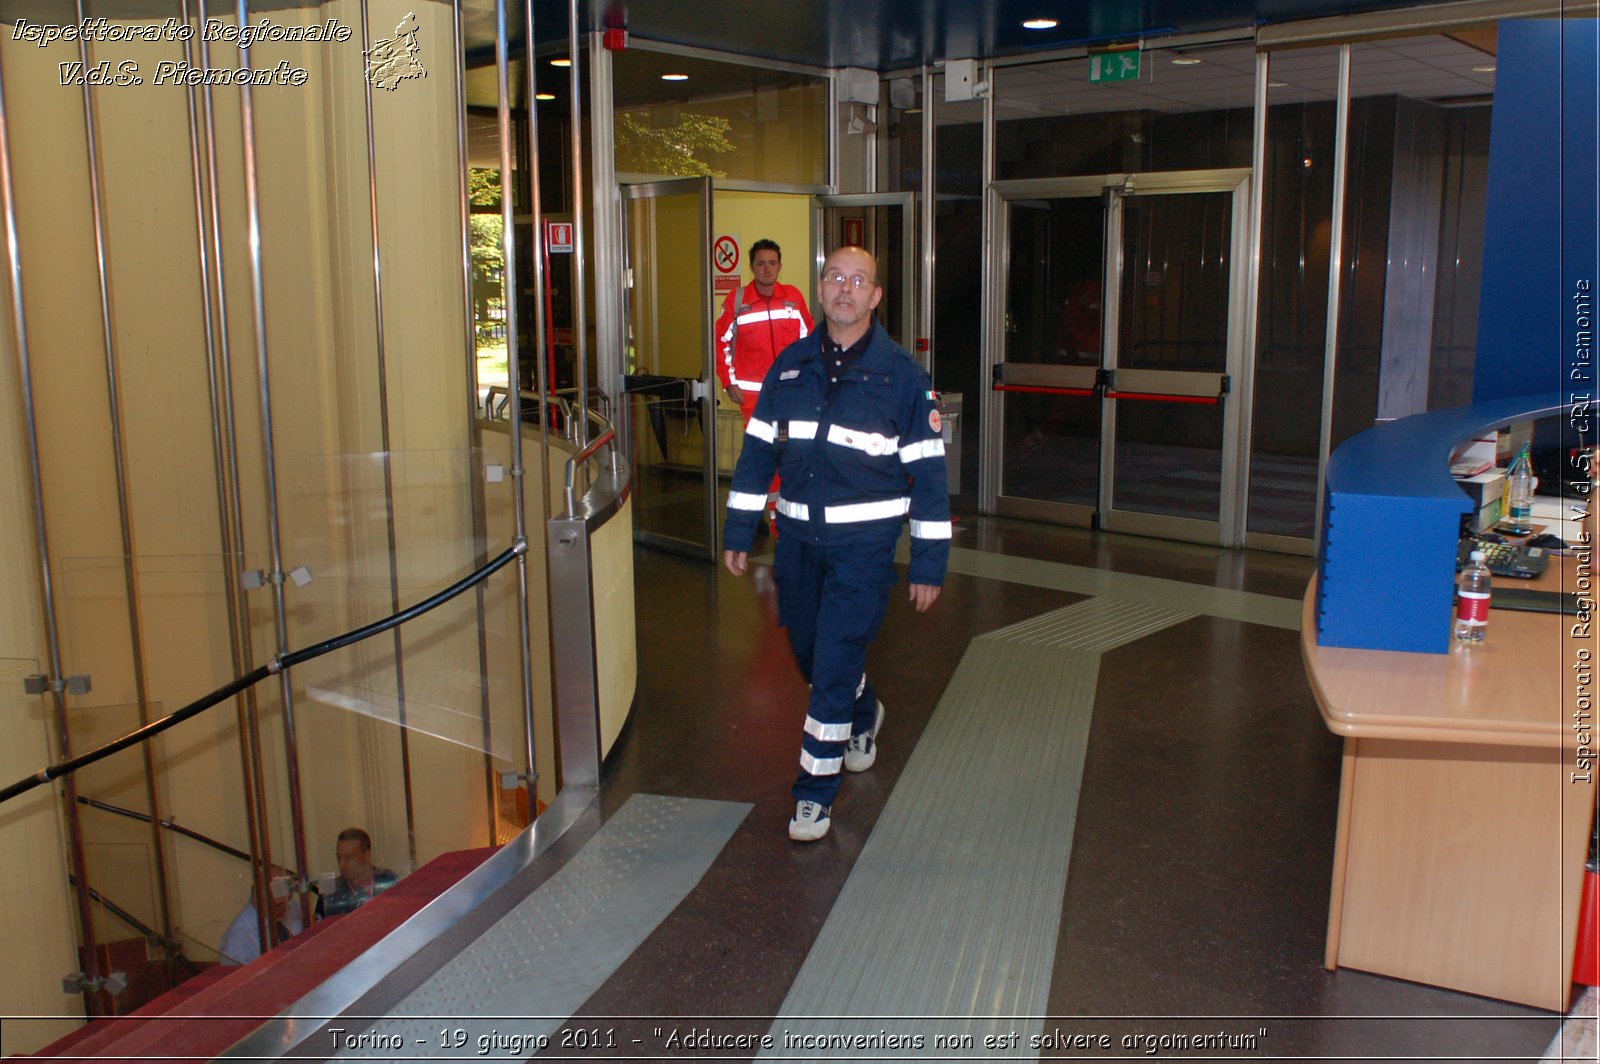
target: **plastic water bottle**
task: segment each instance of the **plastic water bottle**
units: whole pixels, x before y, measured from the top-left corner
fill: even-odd
[[[1457,604],[1453,633],[1454,642],[1468,646],[1482,642],[1485,637],[1491,597],[1491,574],[1485,562],[1485,553],[1474,549],[1470,556],[1470,563],[1459,575]]]
[[[1528,535],[1534,531],[1531,516],[1531,508],[1535,484],[1528,447],[1524,446],[1513,463],[1507,477],[1507,501],[1506,516],[1502,526],[1503,531],[1512,535]]]

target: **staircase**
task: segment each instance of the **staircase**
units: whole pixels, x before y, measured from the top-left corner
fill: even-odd
[[[443,854],[352,913],[326,918],[247,965],[212,967],[127,1016],[100,1018],[37,1052],[37,1057],[102,1062],[115,1059],[208,1058],[217,1055],[327,980],[469,873],[494,852],[494,847]]]

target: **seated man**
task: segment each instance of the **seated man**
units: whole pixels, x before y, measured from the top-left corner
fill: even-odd
[[[218,947],[219,963],[223,965],[242,965],[258,958],[262,952],[256,893],[252,887],[252,896],[226,930]],[[289,904],[293,894],[293,878],[286,868],[274,865],[270,871],[269,889],[271,897],[270,916],[276,931],[276,941],[281,942],[304,929],[300,906]]]
[[[336,853],[340,874],[335,881],[332,893],[325,901],[325,914],[330,916],[353,911],[372,898],[397,882],[398,878],[391,870],[374,868],[371,862],[371,839],[366,831],[353,827],[344,830],[337,836]]]

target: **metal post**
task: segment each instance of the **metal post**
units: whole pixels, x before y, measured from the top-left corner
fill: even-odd
[[[936,257],[935,252],[936,224],[936,194],[937,184],[935,147],[937,131],[933,103],[934,70],[924,65],[922,73],[922,126],[921,167],[923,178],[920,215],[921,231],[921,297],[920,301],[921,335],[929,344],[924,367],[932,379],[937,355],[934,314]]]
[[[468,190],[468,156],[464,83],[466,74],[461,5],[456,3],[453,7],[453,47],[458,63],[455,73],[455,104],[459,174],[459,199],[468,404],[467,429],[467,450],[464,469],[471,496],[472,543],[471,552],[473,568],[479,568],[487,561],[486,502],[481,476],[475,460],[482,450],[483,435],[479,427],[478,387],[470,230],[470,210]],[[476,614],[481,738],[483,751],[488,845],[494,845],[498,839],[498,777],[494,769],[488,656],[485,589],[481,583],[474,590]]]
[[[569,0],[568,4],[570,119],[573,203],[573,270],[574,335],[578,389],[578,443],[586,447],[590,437],[588,414],[589,409],[586,304],[583,281],[586,264],[586,242],[584,236],[583,149],[582,142],[578,0]],[[529,26],[529,41],[533,40]]]
[[[1326,471],[1331,449],[1332,425],[1334,407],[1342,270],[1343,221],[1348,162],[1348,133],[1351,45],[1342,44],[1339,53],[1338,86],[1334,156],[1334,183],[1330,230],[1328,298],[1325,332],[1325,355],[1319,443],[1315,542],[1320,543],[1325,516]]]
[[[369,207],[372,244],[372,276],[374,289],[375,340],[390,591],[390,613],[399,613],[400,607],[397,532],[395,519],[390,424],[388,398],[381,267],[381,248],[373,120],[372,87],[371,80],[363,77],[366,144],[369,181]],[[396,685],[397,718],[410,869],[417,868],[415,816],[411,771],[402,634],[398,627],[392,631]],[[368,0],[360,0],[363,55],[370,51]]]
[[[220,296],[221,246],[216,259],[219,282],[214,291],[211,281],[211,258],[207,235],[207,187],[201,171],[198,119],[194,92],[207,90],[191,90],[186,101],[193,176],[197,249],[201,291],[218,513],[231,662],[235,677],[250,671],[247,631],[242,626],[238,581],[240,541],[235,536],[237,517],[237,477],[228,477],[235,445],[227,374],[219,366],[219,346],[226,351],[225,310]],[[254,691],[243,692],[236,701],[241,776],[255,897],[268,897],[268,889],[261,807],[258,803],[260,765],[251,757],[251,741],[255,731]],[[212,221],[216,215],[215,155],[209,111],[207,115],[208,160],[210,164],[209,192]],[[258,907],[258,930],[264,949],[271,947],[276,932],[265,905]],[[214,331],[211,310],[214,294],[223,328]],[[184,41],[185,60],[194,63],[192,38]],[[182,19],[187,26],[191,20],[188,0],[182,0]],[[226,436],[224,432],[224,409],[228,416]],[[202,25],[204,0],[200,0]]]
[[[509,440],[512,464],[514,543],[526,543],[525,472],[523,461],[520,368],[516,307],[517,296],[511,150],[511,137],[506,0],[496,0],[496,38],[497,110],[501,172],[505,306],[506,310],[510,416]],[[518,597],[518,626],[525,733],[526,776],[532,798],[536,773],[534,726],[533,674],[528,614],[529,602],[527,558],[525,550],[517,559]],[[531,46],[533,27],[530,20],[524,33]]]
[[[6,246],[10,276],[13,339],[15,343],[28,454],[40,593],[52,692],[52,704],[62,759],[71,756],[70,726],[67,716],[62,677],[59,631],[54,600],[53,571],[45,517],[41,468],[24,305],[9,124],[5,105],[3,68],[0,68],[0,193],[4,199]],[[82,943],[82,965],[88,984],[99,983],[99,963],[86,871],[86,861],[74,779],[70,774],[62,780],[69,851],[69,877],[73,886]],[[87,1014],[100,1015],[100,995],[86,988],[84,995]]]
[[[282,558],[281,539],[261,257],[261,232],[252,86],[247,77],[240,86],[244,179],[251,272],[253,316],[261,410],[264,469],[277,653],[283,654],[289,651]],[[287,783],[296,867],[303,887],[308,866],[293,690],[287,669],[279,673],[283,713]],[[310,895],[302,891],[301,898],[305,927],[310,925],[312,918]],[[237,13],[240,27],[248,24],[248,0],[237,0]],[[251,70],[250,49],[240,49],[240,68]]]
[[[1262,231],[1266,173],[1267,109],[1270,53],[1263,51],[1256,54],[1254,93],[1252,174],[1247,233],[1247,284],[1240,370],[1232,399],[1239,411],[1239,447],[1235,456],[1237,485],[1232,518],[1234,533],[1224,546],[1244,546],[1249,533],[1249,505],[1253,448],[1254,392],[1258,326]]]
[[[92,89],[86,77],[82,91],[90,201],[96,256],[99,302],[115,482],[133,678],[139,724],[149,724],[149,709],[127,478],[124,429],[121,417],[119,370],[112,321],[102,193],[99,176],[97,126]],[[158,828],[152,825],[151,840],[163,949],[170,949],[174,941],[164,841]],[[140,744],[146,800],[153,818],[160,816],[155,778],[156,768],[150,743]],[[83,70],[90,69],[87,38],[80,34],[78,48]],[[75,0],[78,25],[85,24],[83,0]]]

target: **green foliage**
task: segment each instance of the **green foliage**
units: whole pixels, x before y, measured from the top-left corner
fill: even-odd
[[[500,173],[499,169],[468,168],[468,200],[471,207],[498,209],[501,205],[500,182]]]
[[[504,264],[502,246],[503,220],[499,214],[471,214],[469,218],[469,248],[474,271],[486,275],[494,271],[502,269]]]
[[[724,176],[726,172],[715,168],[701,156],[733,152],[736,146],[727,138],[732,125],[727,119],[717,116],[684,112],[679,115],[676,125],[659,127],[646,116],[624,113],[615,115],[616,168],[621,171],[678,176]]]

